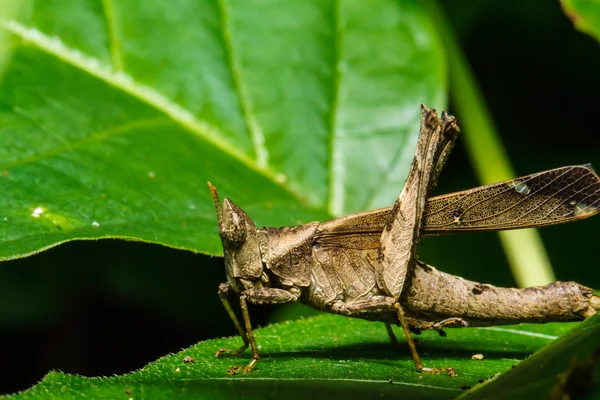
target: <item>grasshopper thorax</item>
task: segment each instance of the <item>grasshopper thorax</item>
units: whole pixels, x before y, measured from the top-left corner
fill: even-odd
[[[265,282],[261,277],[263,276],[263,267],[258,230],[251,218],[239,207],[227,198],[220,205],[216,189],[209,183],[218,216],[218,228],[223,247],[227,279],[232,288],[237,292],[254,287],[264,286]]]

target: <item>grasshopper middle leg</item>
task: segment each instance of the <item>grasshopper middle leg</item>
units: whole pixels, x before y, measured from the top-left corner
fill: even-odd
[[[445,372],[454,377],[456,373],[451,367],[435,368],[427,368],[423,366],[417,351],[415,342],[411,334],[411,330],[436,330],[440,332],[445,325],[456,324],[463,326],[468,326],[461,318],[449,318],[443,321],[434,323],[434,322],[421,321],[410,317],[405,316],[401,306],[394,298],[385,296],[376,296],[370,299],[360,300],[347,303],[339,301],[332,305],[332,312],[352,317],[357,317],[365,319],[377,319],[376,316],[382,313],[395,313],[397,320],[402,326],[417,372],[437,374]],[[389,323],[386,323],[386,328],[393,345],[395,338],[395,343],[399,344],[394,334]]]
[[[402,327],[407,340],[407,343],[411,352],[415,366],[417,372],[435,374],[439,374],[442,372],[447,372],[451,376],[456,376],[456,372],[453,368],[449,367],[435,368],[430,368],[424,367],[421,361],[415,344],[411,334],[410,328],[407,322],[401,305],[397,301],[394,305],[399,321]]]

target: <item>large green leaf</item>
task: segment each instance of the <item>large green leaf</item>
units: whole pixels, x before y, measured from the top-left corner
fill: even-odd
[[[600,41],[600,1],[596,0],[561,0],[564,12],[572,21],[575,27],[581,31],[586,33]]]
[[[18,258],[71,239],[113,237],[147,241],[210,254],[221,253],[212,205],[205,182],[209,180],[246,210],[261,225],[285,225],[393,203],[403,183],[416,140],[420,101],[439,108],[445,102],[445,65],[441,47],[419,3],[378,0],[373,2],[292,0],[283,2],[237,0],[209,1],[181,0],[168,2],[153,0],[60,2],[60,1],[13,2],[0,8],[0,42],[5,43],[1,64],[0,103],[0,260]]]
[[[597,316],[581,324],[522,325],[511,327],[475,328],[448,330],[448,337],[442,338],[434,332],[424,332],[421,353],[425,364],[431,366],[453,366],[458,372],[458,376],[416,374],[409,350],[392,348],[382,324],[330,315],[323,315],[309,319],[277,324],[255,331],[263,357],[254,372],[230,377],[225,373],[232,364],[246,364],[250,358],[248,352],[240,357],[214,359],[213,354],[217,348],[240,346],[240,338],[219,339],[203,342],[177,354],[166,356],[138,371],[127,375],[104,378],[88,378],[53,372],[34,388],[9,398],[20,399],[73,399],[92,398],[96,399],[145,398],[149,399],[234,398],[330,398],[334,395],[350,399],[376,398],[380,396],[400,398],[454,398],[470,387],[476,386],[474,395],[509,393],[516,397],[521,386],[503,387],[492,382],[478,390],[479,384],[507,370],[513,382],[532,382],[543,375],[546,386],[558,382],[557,375],[567,369],[574,356],[586,357],[597,344],[597,338],[600,333],[600,320]],[[531,353],[549,344],[538,356],[534,356],[512,369]],[[529,392],[535,398],[547,388],[538,386],[537,391]],[[557,336],[563,334],[575,325],[574,329],[564,337],[553,343]],[[194,357],[195,363],[183,363],[184,356]],[[483,360],[473,360],[472,355],[483,354]]]
[[[468,395],[462,396],[471,399],[510,399],[522,398],[526,399],[537,398],[562,399],[575,398],[597,399],[600,394],[598,383],[600,376],[600,345],[598,339],[600,332],[600,319],[597,315],[579,325],[566,335],[527,359],[517,368],[508,371],[496,380],[474,388]]]

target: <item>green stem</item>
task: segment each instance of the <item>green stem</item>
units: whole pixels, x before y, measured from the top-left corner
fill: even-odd
[[[491,116],[475,78],[450,25],[441,8],[435,0],[426,0],[430,16],[438,30],[446,51],[450,73],[450,95],[460,117],[459,125],[462,129],[467,151],[479,180],[483,185],[514,178],[515,174],[501,139],[493,124]],[[517,284],[522,287],[546,284],[555,280],[554,273],[538,232],[534,228],[525,230],[500,232],[499,236]]]

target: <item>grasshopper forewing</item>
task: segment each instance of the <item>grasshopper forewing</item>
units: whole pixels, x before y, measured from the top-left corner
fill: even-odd
[[[600,179],[590,164],[584,164],[553,169],[494,184],[429,198],[425,207],[422,235],[432,235],[450,233],[482,231],[496,231],[549,226],[587,218],[600,212]],[[322,236],[332,235],[361,234],[376,236],[382,232],[394,207],[387,207],[379,209],[350,215],[326,222],[327,228]]]
[[[552,225],[582,219],[600,212],[600,180],[590,164],[577,166],[569,166],[546,171],[507,181],[460,192],[439,196],[429,199],[425,215],[425,233],[448,233],[452,232],[488,230],[494,231]]]

